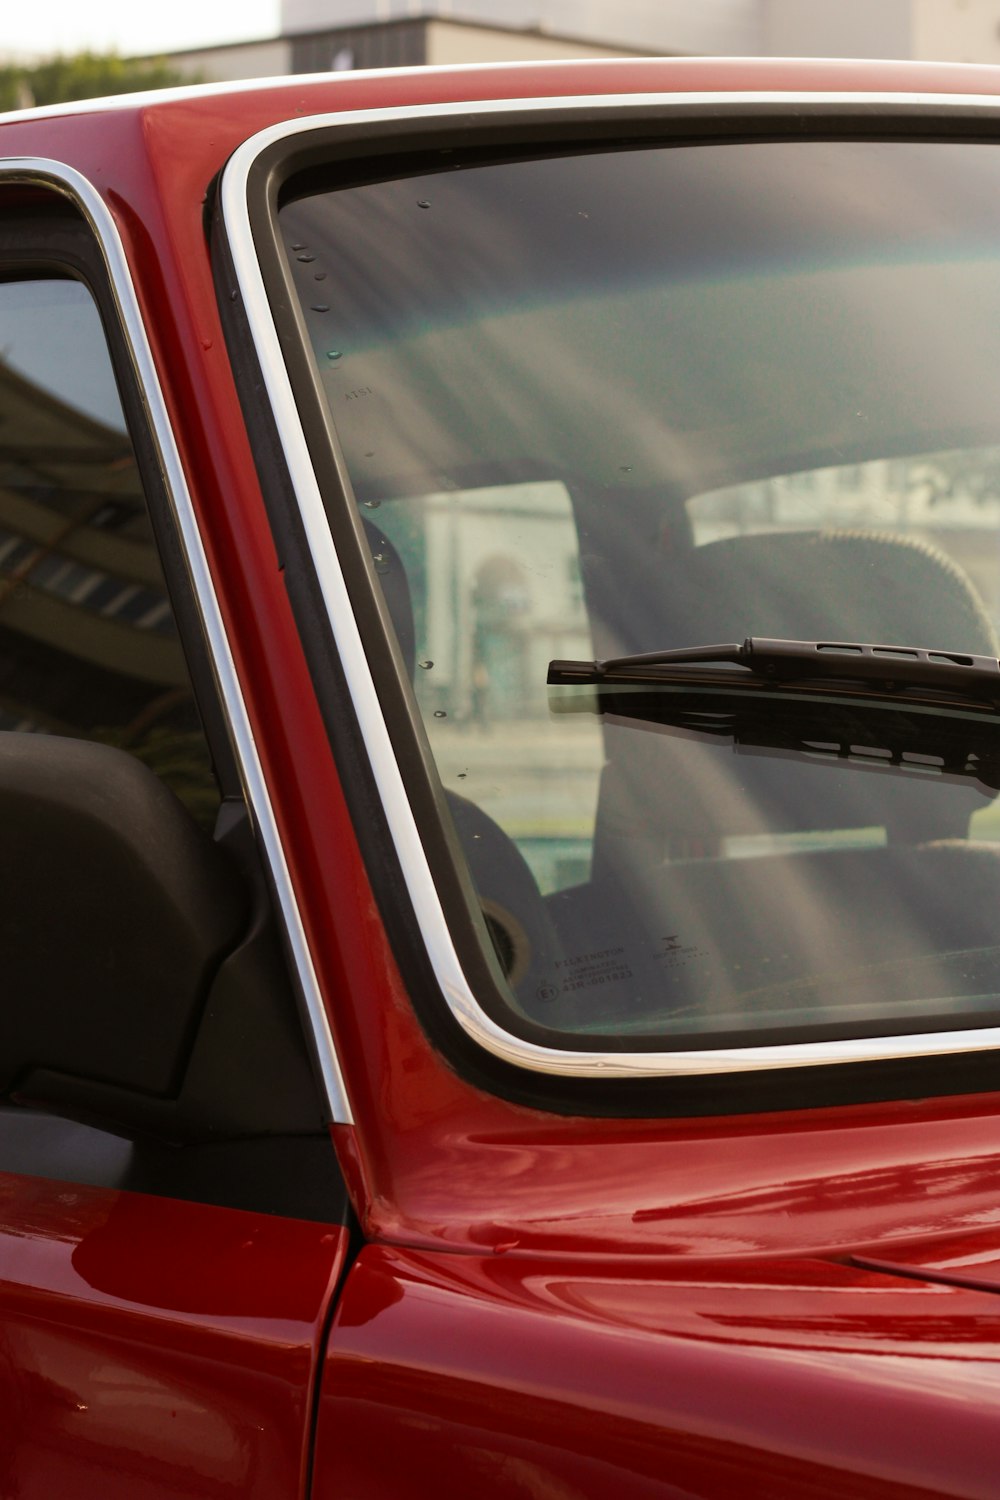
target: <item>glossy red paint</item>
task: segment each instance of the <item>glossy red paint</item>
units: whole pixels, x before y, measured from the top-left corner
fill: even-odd
[[[346,1231],[333,1227],[156,1198],[0,1175],[0,1393],[5,1417],[0,1427],[0,1492],[35,1500],[70,1494],[82,1500],[177,1495],[190,1497],[302,1495],[307,1485],[312,1388],[327,1309],[346,1254]]]
[[[876,1244],[870,1251],[860,1250],[851,1257],[854,1264],[889,1270],[893,1274],[934,1280],[941,1283],[993,1292],[1000,1291],[1000,1233],[995,1229],[982,1230],[968,1229],[898,1246]]]
[[[693,1121],[574,1119],[511,1103],[458,1076],[419,1027],[371,894],[298,642],[221,330],[204,231],[204,205],[229,154],[252,133],[288,117],[446,102],[617,93],[1000,93],[1000,76],[989,69],[908,65],[669,60],[363,75],[3,121],[1,154],[67,162],[99,188],[119,225],[200,520],[304,921],[345,1071],[355,1121],[332,1135],[367,1239],[344,1287],[325,1363],[315,1466],[317,1496],[407,1497],[445,1489],[490,1495],[832,1497],[994,1496],[1000,1333],[999,1095]],[[0,1446],[0,1489],[23,1497],[296,1495],[307,1489],[311,1401],[325,1318],[348,1247],[340,1229],[122,1193],[0,1177],[0,1377],[10,1385]]]
[[[750,1500],[918,1499],[937,1494],[986,1500],[996,1493],[1000,1303],[988,1294],[810,1261],[668,1267],[610,1260],[594,1265],[543,1257],[422,1255],[370,1247],[352,1268],[334,1323],[324,1380],[314,1488],[319,1500],[362,1491],[373,1500],[425,1495],[441,1474],[451,1487],[481,1494],[658,1497],[713,1500],[737,1494]],[[396,1441],[383,1441],[390,1421]]]
[[[397,1107],[392,1114],[402,1140],[387,1164],[392,1197],[365,1157],[374,1234],[411,1243],[601,1254],[619,1250],[640,1256],[769,1255],[788,1253],[846,1254],[859,1247],[933,1237],[959,1226],[1000,1225],[1000,1165],[992,1139],[994,1097],[972,1101],[928,1101],[918,1106],[831,1110],[704,1121],[589,1121],[538,1117],[512,1107],[504,1128],[466,1100],[443,1122]],[[343,1126],[334,1132],[347,1160],[357,1133]]]
[[[219,321],[203,221],[215,177],[242,139],[285,117],[452,102],[644,93],[835,92],[1000,95],[1000,77],[989,69],[902,65],[671,60],[361,75],[1,122],[0,153],[68,162],[99,189],[120,228],[201,525],[356,1118],[332,1132],[367,1243],[348,1275],[323,1365],[324,1321],[349,1249],[344,1230],[35,1179],[0,1178],[0,1376],[10,1388],[0,1439],[0,1491],[25,1497],[288,1496],[307,1493],[312,1396],[321,1366],[315,1496],[409,1497],[444,1490],[509,1496],[857,1497],[868,1500],[995,1496],[1000,1379],[1000,1157],[996,1127],[1000,1096],[690,1121],[565,1118],[500,1099],[456,1075],[415,1020],[366,878],[292,618]]]
[[[70,162],[102,191],[120,227],[194,495],[304,919],[341,1053],[357,1125],[334,1132],[366,1231],[373,1237],[483,1249],[499,1243],[648,1254],[777,1253],[820,1248],[843,1250],[873,1238],[935,1233],[949,1222],[997,1217],[994,1099],[944,1101],[691,1122],[564,1119],[504,1101],[461,1079],[441,1058],[417,1022],[392,957],[358,852],[294,628],[222,336],[206,248],[203,213],[213,180],[237,145],[254,132],[287,117],[473,99],[571,96],[590,93],[823,92],[997,93],[1000,80],[991,69],[888,64],[667,60],[357,75],[131,106],[9,121],[0,130],[5,155],[31,154]]]

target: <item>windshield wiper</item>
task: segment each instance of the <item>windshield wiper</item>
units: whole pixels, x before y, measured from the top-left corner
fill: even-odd
[[[890,695],[918,690],[959,695],[964,701],[1000,705],[1000,660],[992,657],[907,646],[825,641],[802,641],[747,636],[742,644],[713,645],[630,655],[605,660],[583,661],[552,660],[546,677],[549,685],[647,683],[704,683],[707,676],[723,686],[782,684],[796,687],[827,683],[857,685]],[[750,673],[714,672],[714,668],[743,667]]]
[[[683,691],[663,691],[663,682],[647,685],[605,683],[599,692],[550,698],[550,710],[559,716],[589,714],[642,726],[647,724],[671,735],[708,744],[729,742],[738,752],[863,768],[880,772],[901,771],[932,779],[978,781],[991,795],[1000,790],[1000,716],[976,700],[966,700],[963,710],[951,699],[943,706],[905,693],[754,692],[729,689],[700,680],[685,682]]]

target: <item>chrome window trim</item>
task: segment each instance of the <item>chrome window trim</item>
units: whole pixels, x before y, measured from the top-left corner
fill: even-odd
[[[257,824],[271,870],[323,1086],[327,1111],[332,1123],[353,1123],[339,1062],[282,846],[254,737],[184,473],[122,242],[112,215],[94,185],[77,170],[61,162],[42,158],[9,158],[0,162],[0,183],[48,187],[71,201],[81,211],[99,246],[160,466],[227,719],[247,800]]]
[[[275,144],[319,129],[466,116],[477,118],[530,111],[596,114],[605,110],[634,111],[667,106],[678,115],[772,108],[802,114],[833,108],[847,114],[877,108],[874,125],[917,109],[929,119],[988,116],[1000,123],[1000,98],[989,95],[751,91],[718,93],[640,94],[476,101],[323,114],[280,123],[251,136],[231,157],[221,177],[221,208],[238,284],[326,609],[409,896],[436,977],[452,1014],[468,1036],[503,1062],[539,1073],[576,1078],[628,1079],[708,1076],[975,1053],[1000,1048],[1000,1027],[810,1043],[669,1052],[578,1051],[534,1044],[505,1031],[482,1010],[461,968],[401,776],[325,513],[253,242],[248,203],[248,177],[259,155]]]

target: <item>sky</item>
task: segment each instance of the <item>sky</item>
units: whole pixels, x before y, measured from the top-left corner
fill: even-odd
[[[44,0],[44,4],[19,4],[6,0],[0,25],[0,53],[50,54],[56,52],[70,53],[86,49],[101,52],[115,50],[126,55],[151,54],[222,42],[252,39],[275,35],[279,28],[280,0],[214,0],[172,0],[167,4],[151,4],[127,0]]]

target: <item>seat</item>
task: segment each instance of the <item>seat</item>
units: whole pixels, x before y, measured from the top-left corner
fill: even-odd
[[[999,647],[988,616],[967,575],[939,551],[922,542],[884,533],[794,532],[729,538],[694,549],[664,582],[657,638],[637,641],[633,649],[647,650],[742,641],[747,636],[902,644],[997,656]],[[667,749],[651,737],[609,730],[607,763],[599,810],[594,861],[599,865],[610,842],[639,828],[663,857],[718,853],[721,839],[782,832],[882,827],[891,843],[913,844],[966,836],[970,816],[988,795],[975,781],[934,785],[907,776],[868,775],[851,765],[818,769],[804,759],[714,754],[702,744],[673,739]]]
[[[848,639],[938,647],[945,650],[995,654],[997,639],[983,604],[966,573],[942,552],[926,542],[898,534],[863,531],[798,531],[730,537],[693,549],[670,579],[669,598],[664,601],[663,623],[671,639],[650,643],[650,648],[740,639],[748,634],[801,639]]]
[[[728,741],[717,745],[623,723],[607,725],[607,757],[599,803],[592,885],[587,892],[552,907],[565,943],[584,930],[603,943],[629,933],[633,1014],[636,993],[703,1026],[711,1015],[785,1013],[792,1026],[797,1002],[815,1020],[826,1005],[875,1014],[896,994],[900,1004],[987,988],[979,960],[955,968],[956,956],[992,952],[1000,892],[1000,848],[967,843],[969,816],[993,794],[971,778],[947,780],[741,751]],[[928,545],[904,538],[866,534],[793,533],[731,538],[698,548],[664,585],[661,635],[635,642],[637,650],[740,641],[747,635],[929,646],[997,657],[997,639],[972,583],[960,569]],[[885,829],[885,847],[857,847],[878,842],[871,830]]]

